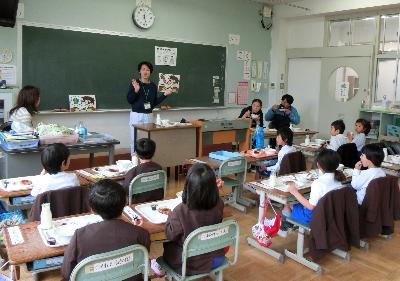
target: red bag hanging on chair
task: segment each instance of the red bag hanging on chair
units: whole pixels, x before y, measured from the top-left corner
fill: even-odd
[[[267,196],[264,205],[264,212],[260,222],[252,227],[252,234],[255,239],[261,246],[265,247],[269,247],[272,243],[272,238],[277,235],[280,228],[281,220],[281,215],[277,214],[268,197]],[[276,216],[271,219],[266,218],[267,211],[268,209],[268,205],[270,205],[272,209]]]

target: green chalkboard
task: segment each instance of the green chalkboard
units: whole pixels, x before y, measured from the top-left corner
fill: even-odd
[[[180,74],[181,78],[179,93],[170,95],[163,103],[175,107],[190,107],[197,106],[201,107],[220,106],[224,104],[224,96],[226,47],[156,40],[114,35],[38,27],[24,26],[22,36],[23,40],[22,77],[23,85],[35,85],[41,89],[41,101],[40,110],[69,107],[68,98],[70,94],[78,95],[95,94],[98,109],[122,109],[130,107],[126,99],[128,86],[132,78],[138,78],[137,65],[140,61],[147,60],[154,64],[155,46],[177,48],[177,59],[176,66],[163,66],[155,65],[151,80],[158,85],[158,73]],[[219,103],[213,103],[214,90],[213,81],[213,76],[220,76],[220,84]]]

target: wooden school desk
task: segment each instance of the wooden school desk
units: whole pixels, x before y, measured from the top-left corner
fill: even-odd
[[[384,161],[381,166],[381,167],[385,172],[386,174],[395,176],[399,177],[400,175],[400,165]]]
[[[267,197],[272,201],[280,203],[284,205],[297,202],[296,198],[292,194],[288,192],[282,192],[281,190],[273,189],[267,189],[257,184],[263,180],[258,180],[247,183],[247,184],[255,189],[260,198],[259,204],[258,223],[262,218],[264,213],[265,201]],[[252,246],[275,258],[280,262],[283,263],[284,259],[284,254],[276,251],[271,248],[264,247],[259,245],[257,241],[252,237],[247,237],[247,241],[248,245]],[[306,187],[299,190],[300,193],[307,198],[311,190],[311,180]],[[351,176],[348,176],[342,184],[345,184],[351,181]]]
[[[0,148],[4,156],[0,160],[0,178],[11,178],[24,176],[37,175],[42,170],[40,157],[41,153],[45,146],[41,146],[33,148],[6,150],[1,145]],[[121,143],[116,139],[108,141],[95,143],[82,143],[78,142],[77,144],[67,145],[71,155],[84,154],[89,154],[89,166],[93,166],[94,153],[108,152],[109,164],[114,164],[114,159],[115,145]]]
[[[310,157],[316,157],[321,150],[321,146],[317,147],[318,146],[307,146],[297,145],[293,145],[294,148],[296,148],[296,150],[301,151],[305,156]]]
[[[305,131],[307,130],[297,130],[293,132],[294,137],[302,137],[308,135],[311,137],[318,133],[318,131],[311,130]],[[264,128],[264,137],[267,138],[275,138],[277,135],[277,130],[275,129],[270,129],[266,128],[265,130]],[[252,129],[253,133],[255,130],[253,127]]]
[[[2,201],[3,205],[7,211],[10,211],[19,209],[23,210],[28,209],[33,205],[31,204],[27,204],[15,205],[11,204],[11,198],[30,195],[31,191],[31,189],[26,190],[14,191],[6,191],[0,188],[0,201]],[[74,171],[68,171],[68,172],[76,174],[80,182],[81,187],[82,186],[88,186],[91,182],[81,176],[80,178],[80,174]]]
[[[193,124],[199,127],[197,138],[198,138],[198,151],[197,156],[200,157],[207,155],[207,151],[213,151],[215,146],[225,145],[227,144],[231,145],[235,142],[238,146],[240,151],[246,150],[250,148],[250,137],[251,119],[244,119],[238,118],[230,120],[220,119],[209,120],[199,121],[201,120],[192,121],[192,125]]]
[[[119,182],[119,181],[123,181],[125,179],[125,175],[123,175],[112,177],[101,177],[103,178],[92,176],[87,175],[79,172],[81,170],[76,170],[75,172],[79,179],[83,181],[87,181],[90,184],[96,183],[101,180],[104,179],[110,179]],[[92,168],[86,168],[82,170],[90,174],[95,175],[95,170],[94,172]]]
[[[211,158],[207,156],[203,156],[203,157],[194,158],[186,160],[185,164],[189,164],[189,165],[197,163],[203,163],[207,164],[215,171],[219,171],[218,170],[220,166],[223,161],[218,160]],[[243,211],[243,207],[245,212],[246,210],[245,208],[255,204],[256,202],[247,198],[242,197],[242,191],[243,187],[240,187],[237,192],[239,197],[235,198],[234,197],[235,201],[231,206],[238,209],[239,210]],[[272,155],[269,155],[264,158],[257,158],[248,156],[244,156],[247,162],[247,164],[254,164],[259,162],[260,161],[270,159],[274,159],[277,157],[277,154]]]
[[[11,266],[10,271],[11,276],[16,275],[17,281],[19,277],[19,266],[35,260],[48,258],[63,255],[66,248],[66,246],[58,247],[54,248],[45,246],[41,238],[37,228],[40,222],[30,222],[25,224],[19,225],[24,241],[22,244],[12,245],[8,232],[5,228],[3,231],[3,235],[9,262]],[[150,232],[150,238],[152,242],[158,241],[162,241],[166,239],[165,232],[165,224],[155,224],[151,223],[144,218],[142,227]],[[232,213],[228,210],[224,210],[223,215],[224,219],[232,217]],[[131,222],[124,214],[123,218],[128,222]],[[132,209],[135,209],[135,205],[131,205]],[[87,214],[74,215],[77,216],[88,215]],[[65,217],[54,219],[57,220],[65,218]],[[71,218],[75,216],[67,216]]]

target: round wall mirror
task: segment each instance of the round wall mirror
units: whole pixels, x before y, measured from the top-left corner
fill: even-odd
[[[336,69],[331,75],[329,79],[329,91],[336,101],[341,102],[345,102],[349,100],[355,96],[358,92],[359,88],[359,77],[357,73],[352,67],[343,66]]]

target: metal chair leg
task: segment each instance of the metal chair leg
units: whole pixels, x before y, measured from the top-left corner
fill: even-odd
[[[299,227],[297,241],[297,246],[296,253],[294,253],[286,249],[285,250],[285,255],[290,258],[311,269],[316,272],[321,274],[322,272],[322,268],[320,265],[309,260],[304,257],[304,244],[305,230],[303,227]]]

